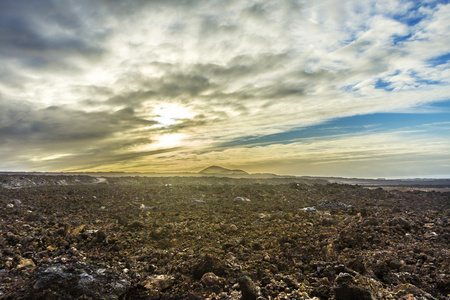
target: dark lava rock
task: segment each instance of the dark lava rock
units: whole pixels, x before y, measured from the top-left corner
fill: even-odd
[[[288,186],[293,189],[301,190],[305,190],[305,187],[298,183],[292,182],[294,183],[290,183]]]
[[[396,218],[389,221],[389,225],[392,226],[397,226],[407,231],[411,230],[411,223],[405,219],[401,217],[397,218]]]
[[[338,249],[351,248],[356,248],[361,247],[364,243],[364,236],[353,230],[347,228],[347,229],[342,230],[339,234],[335,242]]]
[[[327,299],[331,298],[331,292],[330,283],[327,277],[323,277],[314,284],[313,285],[313,289],[310,295],[315,297],[319,297],[321,299]]]
[[[341,272],[336,278],[335,282],[338,286],[334,288],[335,300],[351,300],[355,299],[362,300],[372,300],[374,299],[370,291],[366,289],[361,287],[355,286],[355,277],[348,273]]]
[[[242,294],[242,298],[240,299],[247,300],[256,300],[257,298],[257,291],[256,286],[249,276],[245,275],[239,278],[239,284]]]
[[[347,273],[340,273],[336,278],[336,284],[341,285],[349,285],[353,284],[355,280],[353,276]]]
[[[194,278],[200,280],[203,276],[206,272],[207,273],[211,272],[220,276],[226,275],[225,274],[225,269],[223,263],[218,259],[208,254],[207,254],[203,256],[202,256],[198,262],[194,265],[193,270],[193,274]]]
[[[450,294],[450,275],[442,274],[440,274],[437,279],[436,284],[436,289],[440,291],[442,294],[446,295]]]
[[[347,209],[352,208],[352,205],[349,205],[336,200],[327,200],[323,199],[318,202],[317,206],[322,209]]]
[[[337,222],[332,218],[323,218],[322,221],[322,225],[327,226],[329,226],[337,224]]]
[[[372,266],[372,269],[374,273],[377,278],[384,282],[386,282],[387,277],[388,273],[389,275],[390,269],[386,262],[379,262]]]
[[[348,267],[352,269],[353,270],[357,271],[358,273],[363,274],[366,272],[366,266],[361,258],[353,258],[355,259],[350,259],[348,263]]]
[[[36,222],[41,221],[45,218],[44,217],[38,214],[39,213],[32,213],[28,214],[25,218],[26,221],[31,222]]]
[[[55,265],[36,268],[33,274],[32,286],[29,291],[28,299],[76,299],[81,297],[99,299],[118,299],[119,295],[123,293],[130,284],[129,280],[123,275],[111,269],[102,268],[86,265],[82,263],[78,263],[70,266],[62,265]]]
[[[95,240],[98,242],[103,242],[107,237],[106,233],[103,231],[99,230],[96,234]]]
[[[123,226],[127,226],[128,224],[128,220],[126,219],[129,219],[125,216],[119,215],[121,216],[117,216],[116,218],[119,225]]]
[[[136,285],[127,289],[126,292],[121,295],[119,299],[122,300],[146,300],[150,299],[150,297],[147,289],[142,285]]]
[[[20,236],[15,235],[12,233],[8,232],[6,235],[6,240],[8,243],[9,244],[13,246],[18,245],[16,244],[20,243]]]
[[[158,293],[149,292],[149,290],[142,285],[138,284],[129,288],[126,292],[119,297],[119,300],[158,300],[162,299],[167,300],[200,300],[205,299],[198,295],[190,293],[182,294],[176,294],[172,295],[165,293],[164,294]]]
[[[336,300],[357,300],[355,299],[362,300],[374,300],[374,298],[370,292],[366,289],[361,287],[344,285],[343,286],[339,286],[334,289],[335,297]]]
[[[142,222],[138,221],[135,221],[133,222],[127,226],[128,228],[133,229],[141,229],[145,227],[145,226]]]

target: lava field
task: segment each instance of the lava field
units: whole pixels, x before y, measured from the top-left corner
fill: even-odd
[[[332,184],[322,180],[304,180],[293,178],[249,179],[205,177],[113,177],[102,179],[86,176],[1,175],[0,183],[0,299],[317,299],[450,299],[450,192],[366,188],[358,185]]]

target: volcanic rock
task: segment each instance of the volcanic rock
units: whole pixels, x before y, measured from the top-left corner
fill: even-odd
[[[35,266],[35,264],[32,259],[29,259],[21,258],[18,265],[17,266],[18,269],[26,268],[27,267],[34,268]]]
[[[258,296],[258,294],[256,286],[249,276],[245,275],[239,278],[239,286],[242,293],[242,298],[240,299],[247,300],[256,300]]]
[[[409,222],[405,219],[403,217],[399,217],[389,221],[389,225],[392,226],[397,226],[402,228],[407,231],[409,231],[411,228],[412,227],[410,222]]]
[[[22,186],[0,185],[0,257],[0,299],[212,299],[220,300],[239,299],[319,299],[448,299],[450,276],[450,253],[447,248],[450,237],[450,193],[446,191],[424,191],[413,188],[379,189],[341,184],[328,184],[322,180],[291,178],[252,179],[229,176],[155,177],[134,176],[108,177],[108,185],[100,185],[90,180],[77,182],[67,176],[53,176],[38,184],[39,176],[6,178],[0,174],[0,182],[19,182]],[[233,201],[237,196],[251,198],[251,202]],[[302,208],[315,206],[315,212],[304,212]],[[318,199],[327,199],[323,207],[318,206]],[[196,202],[192,199],[201,199],[207,203]]]
[[[140,221],[135,221],[131,223],[126,226],[130,229],[141,229],[145,227],[144,223],[143,223]]]
[[[193,274],[194,278],[199,279],[201,279],[205,273],[212,273],[220,275],[224,275],[225,273],[225,267],[222,261],[217,258],[212,256],[208,254],[204,255],[202,255],[202,256],[198,262],[194,265],[193,270]]]
[[[51,265],[44,267],[38,267],[33,274],[33,285],[32,294],[28,295],[32,299],[56,299],[55,296],[60,297],[57,299],[75,299],[83,297],[90,297],[96,299],[118,299],[119,295],[123,293],[130,284],[130,281],[124,276],[111,269],[91,266],[81,263],[77,263],[72,265]]]
[[[375,300],[375,299],[368,289],[366,289],[361,287],[344,285],[342,286],[336,287],[334,290],[336,300],[357,300],[355,299],[362,300]]]
[[[319,201],[317,205],[320,209],[345,209],[352,208],[352,205],[346,204],[336,200],[329,200],[323,199]]]
[[[145,288],[150,290],[159,292],[164,290],[170,287],[174,284],[174,278],[173,276],[163,275],[156,275],[151,277],[145,282],[144,286]]]
[[[223,281],[224,280],[213,273],[212,272],[208,272],[203,275],[201,279],[202,284],[208,287],[220,285]]]
[[[243,197],[237,197],[233,200],[237,201],[246,202],[251,202],[251,200],[247,198]]]

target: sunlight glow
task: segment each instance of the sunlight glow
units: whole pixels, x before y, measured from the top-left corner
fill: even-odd
[[[186,136],[185,134],[181,134],[177,133],[175,134],[167,134],[163,135],[158,138],[158,142],[155,145],[155,147],[160,148],[167,148],[179,146],[181,145],[182,141]]]
[[[60,158],[67,157],[72,155],[74,154],[68,153],[66,154],[56,154],[43,157],[38,157],[40,158],[31,159],[34,161],[38,161],[55,160]]]
[[[174,134],[164,134],[154,138],[156,139],[150,144],[136,148],[135,147],[135,151],[139,152],[144,151],[151,151],[153,150],[169,148],[181,146],[183,144],[184,140],[187,136],[186,134],[176,133],[172,133]]]
[[[176,124],[181,122],[181,119],[185,119],[193,117],[193,114],[186,108],[178,104],[166,103],[167,104],[162,104],[156,107],[153,112],[153,113],[158,116],[154,119],[160,124],[157,126],[168,126]]]

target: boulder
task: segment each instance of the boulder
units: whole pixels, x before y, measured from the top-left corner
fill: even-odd
[[[103,267],[91,266],[80,262],[69,265],[63,265],[59,264],[36,268],[32,275],[32,287],[30,290],[30,298],[35,299],[55,299],[56,294],[61,299],[76,299],[84,297],[96,299],[118,299],[121,294],[130,286],[130,282],[126,276],[112,269]]]
[[[249,276],[245,275],[239,278],[239,284],[242,295],[242,300],[256,300],[258,296],[258,294],[256,286]]]

